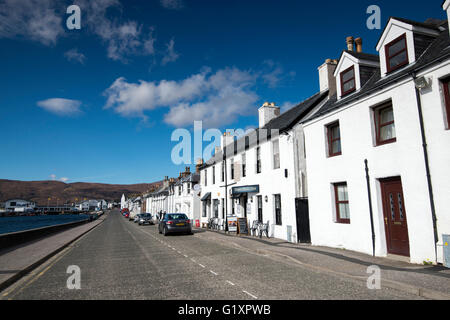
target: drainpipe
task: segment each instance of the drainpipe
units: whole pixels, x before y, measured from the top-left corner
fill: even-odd
[[[227,172],[227,164],[225,152],[224,153],[224,161],[223,163],[224,167],[225,185],[225,232],[228,232],[228,191]]]
[[[375,234],[374,230],[373,213],[371,196],[370,181],[368,164],[368,160],[366,159],[364,160],[365,166],[366,176],[367,184],[368,198],[371,227],[372,239],[373,255],[375,258]]]
[[[416,72],[412,72],[412,75],[415,87],[416,97],[419,116],[420,127],[421,131],[422,142],[426,171],[428,188],[429,198],[431,210],[433,227],[435,246],[435,260],[437,264],[437,247],[438,239],[437,226],[437,221],[435,209],[434,198],[430,172],[428,155],[426,138],[425,134],[422,107],[421,100],[420,91],[415,84],[417,77]]]

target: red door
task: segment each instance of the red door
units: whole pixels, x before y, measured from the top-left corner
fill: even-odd
[[[380,180],[383,204],[383,209],[388,253],[406,256],[410,256],[409,242],[407,222],[401,179],[398,177],[396,178],[392,178]]]

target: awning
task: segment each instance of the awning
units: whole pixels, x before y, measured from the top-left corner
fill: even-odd
[[[210,200],[211,198],[211,192],[209,192],[205,194],[201,199],[201,201],[203,201]]]

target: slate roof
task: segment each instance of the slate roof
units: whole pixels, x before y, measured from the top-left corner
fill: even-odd
[[[374,54],[371,54],[360,52],[346,50],[342,51],[345,52],[353,56],[358,59],[363,60],[367,60],[377,62],[379,62],[379,56]]]
[[[411,77],[413,73],[425,68],[434,63],[450,58],[450,39],[448,29],[444,29],[440,34],[424,51],[421,56],[417,58],[416,62],[409,65],[382,78],[381,73],[379,68],[376,68],[374,73],[361,89],[337,101],[337,96],[335,95],[328,100],[314,115],[303,122],[305,123],[311,120],[333,111],[347,104],[369,95],[390,85],[403,79],[404,78]],[[405,22],[410,20],[403,19]]]

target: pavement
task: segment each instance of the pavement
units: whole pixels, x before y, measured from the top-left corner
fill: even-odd
[[[118,211],[112,211],[103,222],[11,286],[0,293],[0,299],[37,299],[48,300],[71,299],[89,300],[96,299],[153,300],[294,300],[329,299],[337,300],[350,299],[379,300],[441,298],[445,296],[425,296],[401,287],[387,286],[383,277],[391,277],[397,272],[401,273],[404,268],[400,266],[385,275],[386,264],[380,264],[383,279],[381,289],[367,289],[367,274],[360,272],[364,269],[361,257],[335,257],[331,251],[320,248],[297,246],[273,239],[261,240],[248,237],[238,237],[202,230],[194,230],[194,235],[175,235],[165,237],[157,232],[157,226],[140,226],[123,218]],[[71,276],[67,271],[70,266],[78,266],[80,271],[80,289],[69,289],[67,283]],[[405,277],[418,273],[420,278],[420,272],[409,265]],[[442,282],[440,288],[445,287],[449,281],[447,276],[439,276]],[[427,274],[422,275],[425,282],[436,276]],[[336,268],[326,264],[332,261],[336,263]],[[352,266],[350,272],[346,271],[346,266]],[[432,294],[446,294],[429,290]],[[440,270],[438,274],[449,275]]]
[[[431,299],[450,299],[450,269],[441,266],[412,264],[404,261],[399,257],[374,257],[361,253],[340,249],[302,244],[296,244],[278,239],[264,237],[260,238],[251,236],[238,236],[220,231],[210,231],[199,234],[202,240],[217,242],[251,253],[267,256],[317,271],[366,281],[369,275],[368,268],[375,265],[380,268],[382,286],[400,290],[415,295]]]
[[[55,234],[40,239],[22,244],[17,246],[4,249],[0,251],[0,291],[38,266],[63,249],[68,245],[83,235],[97,226],[105,220],[105,215],[96,220]]]

